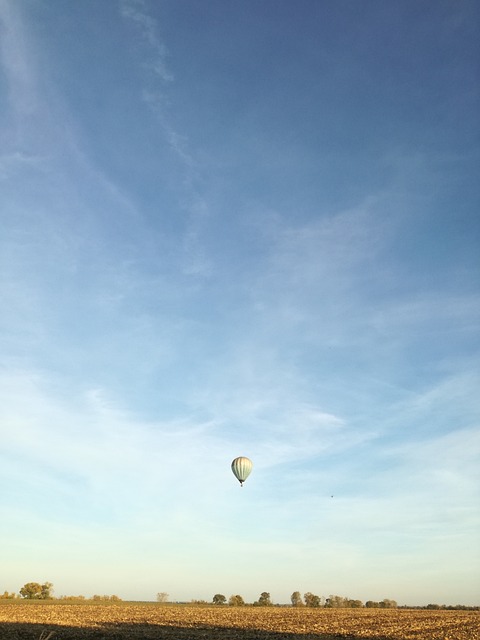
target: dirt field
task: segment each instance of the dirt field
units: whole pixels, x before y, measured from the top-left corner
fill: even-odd
[[[345,640],[480,640],[480,611],[449,611],[350,609],[265,608],[216,606],[205,607],[126,603],[110,604],[68,604],[52,602],[19,603],[9,602],[0,604],[0,640],[7,640],[80,640],[84,639],[127,640],[154,639],[177,640]]]

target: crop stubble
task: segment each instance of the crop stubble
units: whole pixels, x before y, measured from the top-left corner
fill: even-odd
[[[274,607],[242,607],[214,606],[208,607],[126,603],[113,604],[15,603],[0,604],[0,640],[39,640],[42,633],[55,632],[51,640],[138,640],[145,639],[180,640],[320,640],[480,640],[480,613],[476,611],[385,610],[373,609],[321,609]]]

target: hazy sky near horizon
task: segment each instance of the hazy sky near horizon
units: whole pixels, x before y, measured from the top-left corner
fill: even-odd
[[[162,590],[178,601],[240,593],[250,603],[267,590],[275,602],[288,602],[293,591],[413,604],[480,604],[479,252],[479,4],[474,1],[346,0],[104,0],[0,0],[0,483],[0,545],[3,551],[0,590],[17,591],[26,581],[53,582],[56,595],[116,594],[125,599],[152,600]],[[255,468],[242,489],[229,470],[232,458],[250,456]]]

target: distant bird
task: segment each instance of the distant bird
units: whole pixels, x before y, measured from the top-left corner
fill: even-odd
[[[239,481],[241,486],[243,487],[243,483],[247,478],[251,472],[253,464],[249,458],[241,456],[236,458],[232,461],[231,466],[232,471],[235,476]]]

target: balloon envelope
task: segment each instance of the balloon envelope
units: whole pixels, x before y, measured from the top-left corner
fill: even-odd
[[[251,472],[253,464],[249,458],[241,456],[236,458],[232,461],[231,466],[232,471],[235,476],[239,481],[242,487],[244,482]]]

